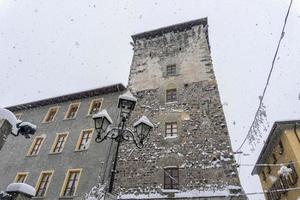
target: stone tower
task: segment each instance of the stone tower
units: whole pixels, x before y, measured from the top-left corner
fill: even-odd
[[[146,115],[155,124],[155,128],[143,149],[136,149],[133,144],[123,143],[118,163],[118,172],[115,183],[115,192],[120,194],[119,199],[186,199],[190,198],[203,199],[233,199],[245,199],[242,192],[226,124],[225,118],[220,100],[217,84],[213,69],[208,38],[208,31],[207,18],[203,18],[138,34],[132,36],[134,49],[134,53],[130,71],[128,88],[138,99],[138,104],[133,114],[132,121],[136,120],[139,116]]]

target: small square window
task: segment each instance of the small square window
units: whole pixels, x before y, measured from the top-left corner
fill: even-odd
[[[68,109],[65,115],[65,118],[63,119],[73,119],[75,118],[80,105],[80,103],[74,103],[70,104]]]
[[[277,159],[275,154],[274,153],[272,154],[273,160],[273,164],[276,164],[277,163]]]
[[[267,170],[268,174],[271,174],[272,170],[269,164],[267,167]]]
[[[263,181],[266,181],[266,175],[264,171],[260,172],[262,173],[262,177]]]
[[[52,177],[53,171],[44,171],[46,172],[41,172],[41,173],[36,186],[36,197],[43,197],[45,196],[49,185]]]
[[[177,101],[177,90],[175,89],[169,89],[167,90],[166,91],[166,102],[172,102]]]
[[[177,136],[177,122],[167,122],[169,123],[165,123],[165,135],[166,137],[171,136],[171,137],[173,136]]]
[[[67,172],[61,193],[60,196],[64,196],[62,197],[69,196],[74,196],[76,192],[80,177],[81,171],[81,169],[71,169]]]
[[[300,135],[299,128],[297,131],[297,126],[295,125],[294,129],[294,133],[298,141],[299,143],[300,141]]]
[[[45,123],[49,122],[54,121],[56,115],[58,111],[59,107],[53,107],[49,108],[49,109],[43,120],[43,123]]]
[[[88,110],[88,115],[92,115],[98,113],[101,108],[102,103],[102,99],[96,99],[92,100],[92,101],[90,105],[89,112]]]
[[[81,132],[81,133],[78,140],[76,147],[75,151],[76,150],[79,151],[86,150],[88,149],[92,138],[93,130],[94,129],[87,129],[82,131]]]
[[[37,155],[41,147],[44,140],[44,137],[42,136],[36,136],[33,141],[31,145],[27,154],[27,156],[33,156]]]
[[[51,153],[61,153],[63,149],[63,148],[68,136],[68,133],[58,133],[56,137],[52,146]]]
[[[25,182],[28,175],[28,172],[21,172],[17,173],[17,174],[15,178],[14,182],[19,183],[24,183]]]
[[[170,65],[166,67],[166,75],[168,76],[172,76],[176,75],[176,65]]]
[[[284,152],[284,147],[282,142],[280,139],[278,146],[279,144],[279,153],[281,156]]]
[[[165,168],[164,171],[164,189],[178,189],[179,187],[179,169],[176,167],[172,168]]]

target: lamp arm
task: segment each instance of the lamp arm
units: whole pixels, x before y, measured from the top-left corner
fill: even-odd
[[[133,141],[137,148],[141,149],[143,146],[142,142],[141,144],[139,139],[136,135],[135,132],[127,128],[125,129],[124,130],[124,131],[122,135],[122,139],[128,141]]]
[[[118,127],[112,127],[111,129],[110,127],[108,131],[107,129],[106,133],[105,131],[102,138],[100,134],[98,134],[95,139],[95,140],[97,143],[101,143],[103,141],[108,138],[112,139],[116,139],[118,137],[118,133],[119,129]]]

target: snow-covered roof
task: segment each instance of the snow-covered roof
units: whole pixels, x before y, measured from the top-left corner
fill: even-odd
[[[102,87],[84,91],[73,93],[55,97],[40,100],[23,104],[8,107],[6,108],[14,112],[17,111],[34,108],[47,105],[60,103],[73,100],[92,97],[99,95],[107,94],[110,93],[123,91],[126,89],[124,85],[119,83]]]
[[[95,118],[106,117],[108,121],[112,124],[113,122],[108,113],[106,109],[102,109],[104,110],[97,112],[99,113],[94,114],[92,118],[95,119]]]
[[[153,128],[154,127],[152,123],[150,121],[146,116],[142,116],[139,120],[134,123],[133,126],[135,127],[142,123],[144,123],[149,126]]]
[[[128,91],[127,92],[119,96],[119,100],[122,99],[130,101],[132,101],[136,102],[138,100],[130,93],[132,92]]]
[[[4,119],[8,121],[12,126],[12,132],[15,134],[17,134],[18,130],[16,126],[16,125],[18,122],[17,118],[15,116],[12,112],[4,108],[0,108],[0,119]]]
[[[6,192],[18,192],[28,195],[32,197],[35,196],[36,190],[35,192],[35,188],[25,183],[12,183],[7,186]]]

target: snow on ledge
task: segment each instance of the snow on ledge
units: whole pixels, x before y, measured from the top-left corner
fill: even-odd
[[[190,198],[201,197],[226,197],[230,195],[229,191],[227,190],[204,191],[201,191],[196,189],[184,191],[176,190],[164,190],[162,189],[163,194],[158,193],[140,194],[137,195],[133,194],[122,194],[118,196],[118,199],[161,199],[166,198],[168,197],[167,193],[174,193],[174,199]]]
[[[31,186],[25,183],[12,183],[7,186],[6,192],[18,192],[28,195],[32,197],[35,196],[36,191],[34,190],[36,189]]]
[[[169,135],[164,137],[164,139],[171,139],[178,138],[178,135],[176,134],[172,134],[174,135]]]

